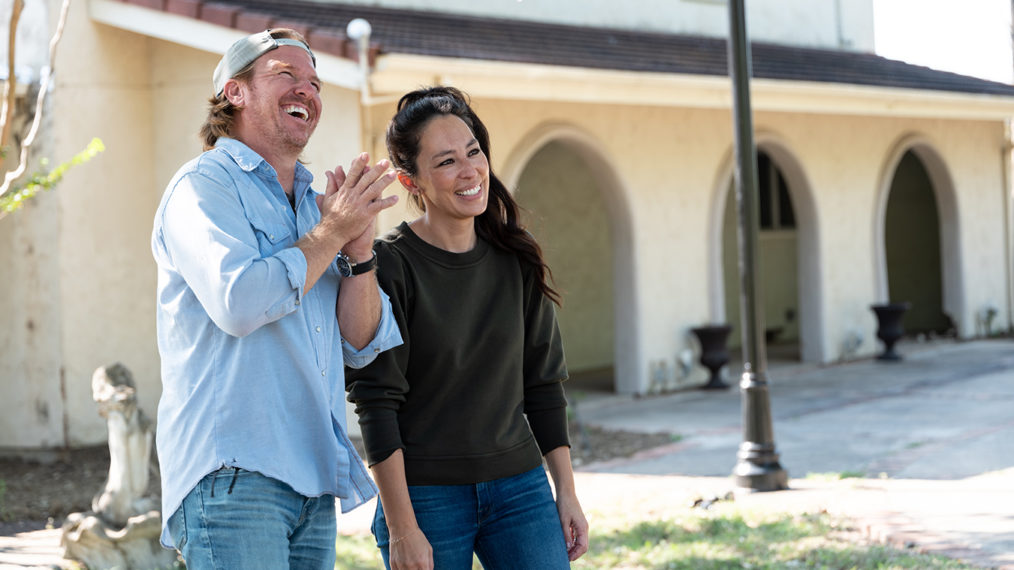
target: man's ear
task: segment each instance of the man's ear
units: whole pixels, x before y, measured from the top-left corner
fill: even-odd
[[[415,194],[419,194],[420,190],[410,176],[403,172],[399,172],[397,175],[398,180],[406,190],[410,193]]]
[[[242,107],[245,99],[245,91],[242,84],[237,80],[231,77],[226,83],[223,89],[223,95],[234,107]]]

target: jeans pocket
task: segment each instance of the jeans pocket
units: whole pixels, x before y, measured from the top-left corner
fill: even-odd
[[[182,504],[170,518],[167,524],[167,527],[176,549],[182,551],[187,541],[186,521],[184,508]]]

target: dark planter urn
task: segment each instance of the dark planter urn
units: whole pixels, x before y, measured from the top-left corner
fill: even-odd
[[[700,362],[710,373],[709,381],[701,388],[707,390],[728,389],[730,385],[722,381],[720,373],[722,368],[729,362],[730,358],[727,348],[727,341],[732,326],[726,325],[709,325],[690,329],[697,338],[701,347]]]
[[[877,337],[884,343],[884,352],[877,356],[877,360],[892,361],[902,360],[902,356],[894,350],[894,344],[904,335],[904,328],[902,324],[903,315],[910,307],[910,303],[904,302],[892,303],[872,305],[871,308],[876,315],[878,322]]]

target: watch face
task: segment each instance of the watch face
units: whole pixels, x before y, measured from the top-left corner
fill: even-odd
[[[347,258],[342,255],[337,255],[336,261],[340,275],[344,277],[348,277],[352,276],[352,268]]]

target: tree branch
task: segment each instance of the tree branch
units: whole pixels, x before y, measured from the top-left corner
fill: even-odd
[[[60,16],[56,30],[49,44],[49,58],[48,67],[42,75],[39,92],[36,99],[35,112],[32,125],[27,136],[22,144],[18,168],[6,173],[3,184],[0,188],[0,196],[6,194],[11,188],[12,183],[25,173],[27,166],[29,149],[32,145],[37,134],[41,120],[44,103],[55,66],[56,47],[62,37],[69,10],[70,0],[63,0]],[[13,77],[13,68],[10,73]],[[20,0],[15,0],[16,4]]]
[[[0,120],[2,120],[2,130],[0,130],[0,149],[8,144],[15,104],[16,90],[15,61],[16,35],[21,13],[24,7],[24,0],[15,0],[12,4],[12,11],[9,26],[7,68],[8,76],[4,86],[2,113]]]

